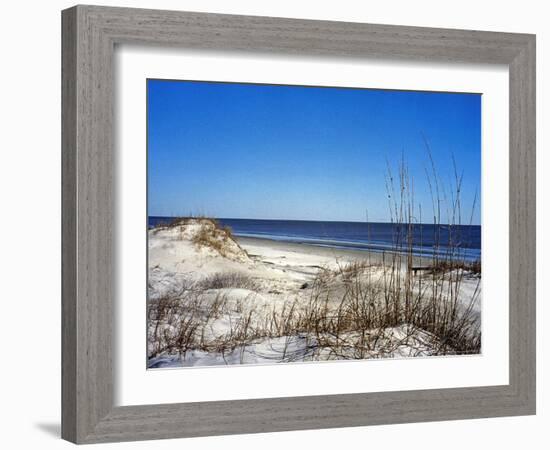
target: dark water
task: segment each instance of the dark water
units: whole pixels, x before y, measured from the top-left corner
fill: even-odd
[[[416,224],[412,225],[411,242],[407,241],[408,225],[399,226],[391,223],[334,222],[281,220],[229,219],[219,218],[219,222],[230,227],[236,236],[261,238],[292,243],[304,243],[328,247],[375,251],[379,252],[400,250],[405,251],[410,245],[414,254],[418,256],[431,256],[435,253],[442,256],[471,261],[481,259],[481,226],[459,226]],[[149,227],[170,222],[172,217],[149,217]]]

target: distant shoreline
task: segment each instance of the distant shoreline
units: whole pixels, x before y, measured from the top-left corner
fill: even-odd
[[[347,260],[369,260],[375,264],[382,263],[384,259],[382,252],[365,249],[357,249],[328,246],[324,246],[316,244],[283,241],[266,238],[235,236],[239,244],[246,249],[251,246],[275,250],[283,252],[288,252],[327,257],[344,258]],[[428,257],[413,256],[413,264],[418,265],[428,265],[432,262],[432,258]],[[392,251],[386,251],[386,262],[390,262]]]

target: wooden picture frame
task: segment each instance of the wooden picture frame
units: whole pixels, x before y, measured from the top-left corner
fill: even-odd
[[[62,209],[62,438],[77,443],[87,443],[280,431],[535,414],[535,39],[534,35],[320,21],[88,6],[76,6],[62,12]],[[113,222],[114,201],[113,56],[115,45],[127,43],[189,48],[362,58],[369,57],[508,65],[509,71],[510,265],[509,294],[509,385],[334,395],[114,407],[112,355],[114,299]]]

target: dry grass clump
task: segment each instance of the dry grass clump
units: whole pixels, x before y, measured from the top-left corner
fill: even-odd
[[[148,302],[148,340],[149,344],[148,353],[150,358],[162,353],[172,353],[176,352],[183,355],[188,351],[198,346],[199,330],[205,320],[215,317],[218,306],[217,300],[208,306],[204,303],[204,299],[188,291],[184,296],[168,295]]]
[[[322,355],[327,359],[362,359],[402,357],[432,356],[437,354],[438,338],[422,330],[410,325],[405,325],[400,327],[382,328],[371,330],[363,330],[359,332],[349,332],[336,336],[328,333],[321,336],[319,340]]]
[[[195,290],[186,292],[183,296],[170,295],[148,303],[148,354],[150,359],[161,354],[178,354],[185,359],[186,354],[193,349],[206,352],[219,353],[223,356],[239,347],[243,349],[249,343],[257,339],[266,337],[268,332],[257,325],[257,312],[254,306],[248,306],[242,301],[232,301],[226,292],[212,296],[205,295],[204,291]],[[228,322],[228,326],[219,331],[217,326],[219,321]]]
[[[210,219],[203,219],[199,222],[200,226],[199,230],[192,236],[192,242],[199,247],[205,247],[213,250],[217,252],[222,256],[226,257],[231,250],[235,247],[233,246],[238,245],[229,227],[221,227],[217,221]]]
[[[198,282],[198,288],[203,290],[231,288],[240,288],[254,291],[258,289],[258,283],[251,277],[243,273],[235,272],[220,272],[210,275]]]
[[[320,272],[323,282],[315,283],[309,300],[304,307],[294,301],[281,311],[274,311],[270,322],[271,332],[276,335],[304,333],[315,338],[319,347],[329,351],[331,357],[338,355],[338,359],[376,357],[374,353],[379,352],[378,357],[393,353],[406,342],[413,347],[418,345],[418,336],[423,335],[422,352],[433,354],[462,354],[479,353],[481,341],[479,322],[473,310],[478,292],[473,297],[468,305],[460,305],[458,293],[454,292],[452,282],[441,276],[434,278],[428,283],[417,280],[409,284],[394,281],[398,276],[395,268],[387,266],[380,278],[374,278],[368,272],[336,287],[323,281],[328,278],[327,271]],[[388,331],[398,327],[408,331],[398,339],[388,339]],[[341,273],[339,269],[333,273],[333,279]]]

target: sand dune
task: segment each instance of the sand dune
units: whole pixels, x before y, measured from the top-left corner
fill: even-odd
[[[468,317],[470,334],[479,329],[481,289],[479,277],[460,273],[460,282],[453,282],[453,274],[411,276],[406,265],[381,254],[251,238],[236,238],[209,219],[189,219],[177,225],[149,230],[149,364],[149,368],[204,365],[266,363],[360,358],[427,356],[437,354],[456,354],[456,350],[439,336],[401,318],[387,318],[389,314],[403,314],[387,308],[388,296],[405,290],[406,282],[410,299],[391,299],[400,305],[417,300],[419,308],[437,296],[439,304],[443,310],[455,284],[459,290],[454,315]],[[384,324],[378,327],[364,328],[375,324]]]

